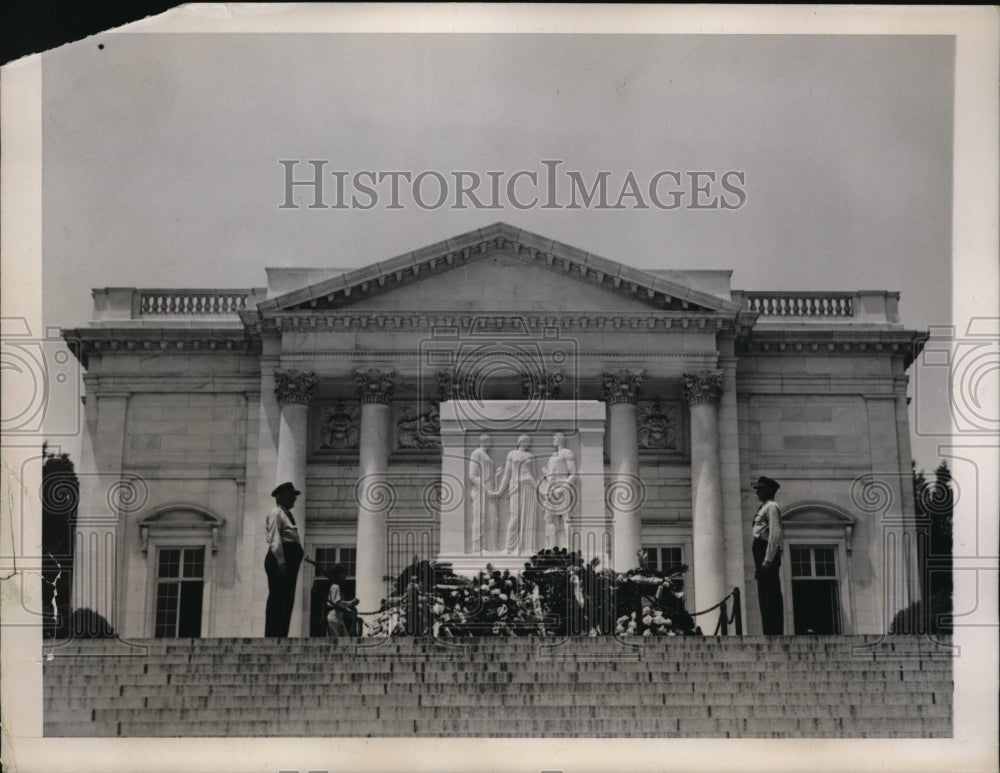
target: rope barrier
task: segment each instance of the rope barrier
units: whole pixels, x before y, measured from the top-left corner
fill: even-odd
[[[692,619],[721,608],[723,612],[716,627],[716,634],[721,629],[724,634],[727,627],[724,623],[735,623],[737,636],[742,634],[740,602],[740,590],[737,586],[732,591],[712,606],[697,612],[689,613]],[[353,614],[359,617],[379,615],[391,611],[394,607],[398,609],[404,605],[407,600],[405,594],[400,596],[395,600],[395,604],[389,604],[387,599],[387,605],[381,609],[369,611],[354,610]],[[417,599],[418,603],[429,601],[435,603],[436,597],[432,594],[426,594],[418,591]],[[731,599],[735,601],[730,615],[725,603]],[[314,561],[306,557],[306,562],[316,566]],[[362,620],[362,624],[367,624]]]
[[[698,612],[690,613],[690,616],[693,618],[707,613],[719,608],[730,598],[734,595],[736,589],[735,589],[713,606],[706,609]]]
[[[713,635],[728,633],[728,623],[734,623],[736,635],[742,635],[742,617],[740,600],[741,596],[739,587],[735,587],[732,591],[715,605],[704,610],[691,614],[692,618],[702,615],[717,609],[722,610]],[[732,597],[733,601],[732,614],[728,613],[726,602]]]

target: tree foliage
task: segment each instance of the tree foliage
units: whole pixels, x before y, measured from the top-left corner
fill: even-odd
[[[70,634],[70,621],[74,532],[79,502],[79,481],[72,461],[67,453],[51,454],[46,443],[43,450],[41,502],[42,506],[42,576],[43,636],[63,638]]]
[[[951,632],[951,624],[944,619],[952,610],[953,572],[953,524],[954,490],[951,473],[946,462],[942,461],[935,471],[933,480],[929,480],[923,471],[917,471],[913,462],[913,486],[916,522],[918,533],[918,555],[922,599],[897,612],[890,626],[890,632],[945,634]]]

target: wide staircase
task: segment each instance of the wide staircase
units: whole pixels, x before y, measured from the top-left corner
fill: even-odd
[[[127,644],[112,640],[72,640],[44,648],[44,731],[46,736],[286,736],[739,737],[947,737],[952,735],[952,663],[948,640],[934,642],[924,637],[828,636],[743,637],[586,638],[495,638],[444,640],[399,637],[387,640],[261,639],[144,640]]]

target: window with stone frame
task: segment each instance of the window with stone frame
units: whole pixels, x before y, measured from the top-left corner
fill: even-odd
[[[842,626],[840,592],[836,558],[837,548],[829,545],[818,546],[790,545],[789,553],[791,573],[794,630],[796,634],[819,634],[828,635],[841,633]]]
[[[201,637],[205,571],[205,546],[187,546],[183,547],[159,547],[157,551],[157,577],[155,607],[154,636],[158,638],[196,638]]]

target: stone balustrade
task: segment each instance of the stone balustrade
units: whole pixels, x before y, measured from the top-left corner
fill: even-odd
[[[900,296],[897,292],[877,291],[839,292],[829,291],[734,291],[731,297],[749,311],[760,314],[758,322],[783,321],[804,321],[858,323],[899,323],[898,301]]]
[[[265,297],[266,291],[262,289],[162,289],[104,288],[93,290],[95,321],[114,321],[174,318],[181,319],[237,319],[240,311],[253,307],[257,302]]]
[[[798,317],[853,317],[853,295],[825,293],[821,294],[777,293],[747,293],[745,297],[751,311],[759,312],[763,316]]]

